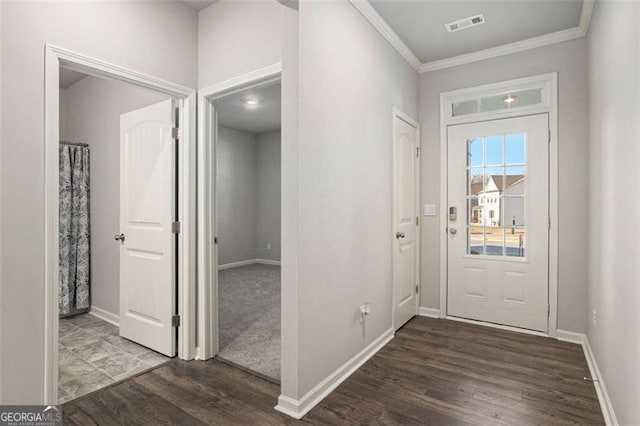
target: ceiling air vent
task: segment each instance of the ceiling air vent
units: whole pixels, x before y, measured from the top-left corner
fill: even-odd
[[[445,26],[448,32],[454,32],[465,29],[478,25],[485,23],[485,20],[483,14],[473,16],[469,17],[445,24]]]

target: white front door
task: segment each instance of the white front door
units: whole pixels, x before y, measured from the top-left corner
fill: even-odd
[[[540,331],[548,332],[549,158],[549,126],[547,114],[451,126],[448,127],[448,210],[443,213],[448,215],[448,272],[447,315]]]
[[[176,352],[176,332],[171,323],[176,304],[176,239],[171,230],[175,215],[176,185],[175,178],[176,152],[172,133],[174,110],[173,102],[169,100],[121,115],[120,126],[120,201],[121,246],[120,251],[120,335],[168,356],[174,356]]]
[[[418,290],[418,243],[419,177],[419,160],[418,156],[419,142],[418,124],[400,114],[394,114],[393,127],[393,279],[394,326],[398,329],[417,314]]]

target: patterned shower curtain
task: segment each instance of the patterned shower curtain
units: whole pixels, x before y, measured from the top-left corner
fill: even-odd
[[[59,280],[59,307],[60,315],[64,316],[88,310],[90,306],[90,219],[89,210],[90,190],[89,167],[89,147],[61,144],[59,150]]]

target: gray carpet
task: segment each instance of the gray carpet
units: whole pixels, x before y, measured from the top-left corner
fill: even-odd
[[[219,330],[220,348],[219,357],[280,381],[280,313],[281,305],[280,282],[280,266],[253,264],[219,271]]]

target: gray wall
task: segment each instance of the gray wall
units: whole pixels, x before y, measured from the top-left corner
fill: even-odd
[[[203,88],[281,61],[282,39],[281,11],[284,7],[274,0],[250,0],[244,1],[222,0],[199,12],[198,18],[198,87]]]
[[[2,87],[1,114],[3,118],[1,141],[2,157],[0,167],[2,214],[0,227],[2,260],[1,280],[2,383],[2,403],[43,403],[44,351],[44,171],[43,167],[44,151],[44,45],[50,43],[189,87],[195,87],[197,78],[197,13],[178,2],[44,2],[2,2]]]
[[[589,263],[588,338],[612,403],[619,424],[640,424],[640,407],[638,397],[640,393],[640,271],[638,267],[640,232],[637,222],[637,214],[640,209],[640,127],[639,123],[640,111],[640,33],[637,23],[640,18],[640,4],[636,2],[597,2],[589,35],[590,149],[590,184]]]
[[[60,131],[61,139],[89,143],[91,158],[91,200],[90,204],[91,226],[91,250],[92,258],[91,289],[92,307],[98,307],[119,317],[119,262],[120,246],[113,240],[113,236],[120,232],[119,210],[120,206],[119,168],[120,158],[120,115],[167,99],[167,96],[120,82],[102,79],[89,76],[77,82],[65,90],[61,90]]]
[[[297,395],[285,394],[291,390],[283,387],[284,395],[296,399],[303,395],[392,327],[392,262],[390,252],[392,245],[392,107],[396,107],[417,118],[418,77],[416,73],[359,12],[348,1],[334,2],[301,2],[299,11],[298,126],[298,239],[297,278],[298,304],[283,304],[283,321],[298,315],[298,380]],[[373,309],[364,327],[358,323],[358,309],[363,302],[370,302]]]
[[[252,134],[219,126],[218,131],[217,158],[217,188],[216,201],[217,206],[218,252],[218,263],[222,265],[256,258],[256,214],[257,192],[257,162],[256,137]]]
[[[280,260],[280,131],[257,135],[220,126],[218,127],[217,164],[218,168],[217,185],[218,260],[220,265],[259,258],[263,259]],[[271,243],[271,250],[266,249],[267,242]]]
[[[281,255],[281,131],[276,131],[257,136],[257,198],[256,253],[257,258],[280,261]],[[271,249],[267,248],[267,243],[271,243]]]
[[[441,92],[551,72],[558,72],[559,86],[559,252],[558,328],[575,332],[586,332],[587,238],[588,179],[587,66],[586,42],[584,38],[501,57],[420,75],[419,97],[420,101],[420,120],[422,127],[422,204],[436,204],[438,217],[422,217],[421,242],[421,306],[439,309],[440,239],[443,234],[440,229],[440,215],[447,206],[440,206],[440,157],[439,96]]]

